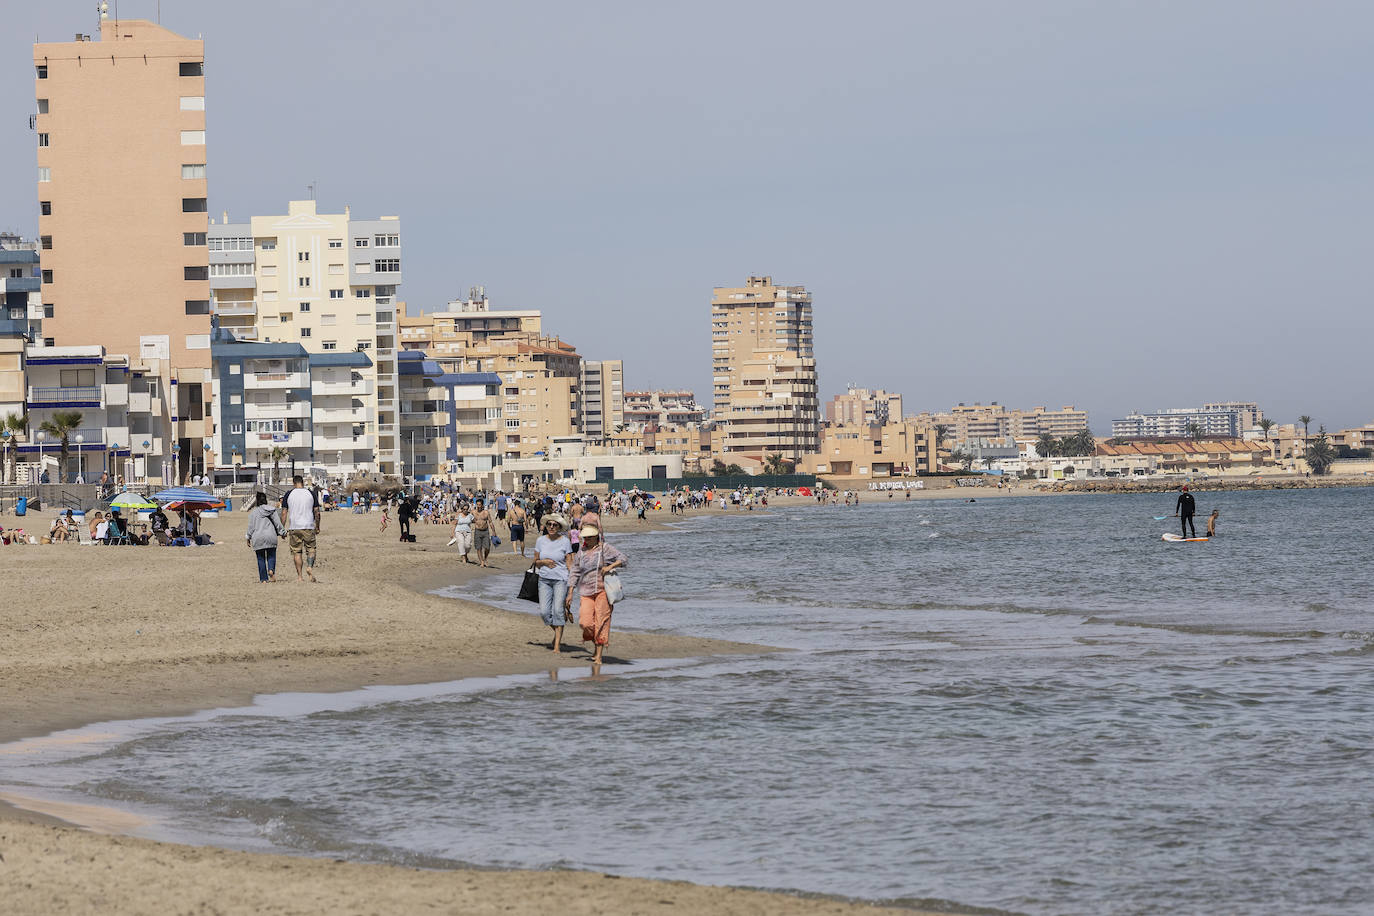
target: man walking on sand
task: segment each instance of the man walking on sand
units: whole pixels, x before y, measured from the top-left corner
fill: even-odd
[[[491,512],[485,507],[484,500],[480,498],[475,501],[475,510],[473,514],[473,546],[477,552],[480,566],[485,567],[489,566],[487,561],[491,550],[491,530],[493,523]]]
[[[299,581],[304,581],[302,573],[308,576],[312,583],[317,581],[313,573],[316,558],[317,538],[320,528],[321,513],[318,501],[312,491],[305,488],[302,475],[294,475],[293,480],[294,488],[288,492],[282,502],[282,524],[287,530],[289,548],[293,558]]]

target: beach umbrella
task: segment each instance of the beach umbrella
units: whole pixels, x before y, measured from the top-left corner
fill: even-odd
[[[152,498],[163,504],[164,508],[175,510],[200,510],[225,508],[224,502],[217,497],[200,489],[189,487],[173,487],[155,494]]]
[[[126,510],[151,510],[157,508],[157,503],[148,498],[132,492],[124,492],[113,498],[109,504],[110,508],[118,508]]]

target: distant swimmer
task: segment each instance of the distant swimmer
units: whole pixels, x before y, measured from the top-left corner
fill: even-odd
[[[1216,537],[1216,522],[1219,515],[1219,509],[1214,509],[1208,519],[1206,529],[1207,537]]]
[[[1194,521],[1196,506],[1194,497],[1188,491],[1188,486],[1184,485],[1176,503],[1176,514],[1181,520],[1182,537],[1189,538],[1189,529],[1191,528],[1193,537],[1197,537]]]

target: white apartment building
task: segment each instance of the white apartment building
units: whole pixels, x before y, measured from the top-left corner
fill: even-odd
[[[400,408],[397,362],[396,292],[402,278],[400,219],[389,216],[371,220],[353,219],[347,207],[342,214],[319,214],[315,201],[290,201],[286,215],[253,216],[248,223],[223,222],[209,226],[211,308],[219,327],[241,341],[300,344],[309,354],[362,353],[368,355],[368,367],[351,366],[367,383],[365,393],[349,394],[363,402],[367,420],[351,442],[368,441],[370,453],[354,463],[382,473],[398,473]]]
[[[1168,438],[1187,438],[1195,431],[1199,437],[1214,439],[1240,438],[1263,418],[1263,414],[1255,402],[1242,402],[1230,401],[1207,403],[1198,408],[1172,408],[1149,412],[1137,412],[1112,422],[1112,437],[1127,438],[1157,437]]]
[[[590,441],[603,441],[609,436],[622,430],[625,424],[623,381],[623,362],[619,360],[604,360],[598,361],[582,360],[581,372],[582,433]]]

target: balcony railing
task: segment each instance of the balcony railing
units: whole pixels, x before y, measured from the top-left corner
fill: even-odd
[[[31,387],[29,390],[28,403],[35,404],[74,402],[101,402],[101,386],[82,386],[80,387]]]

